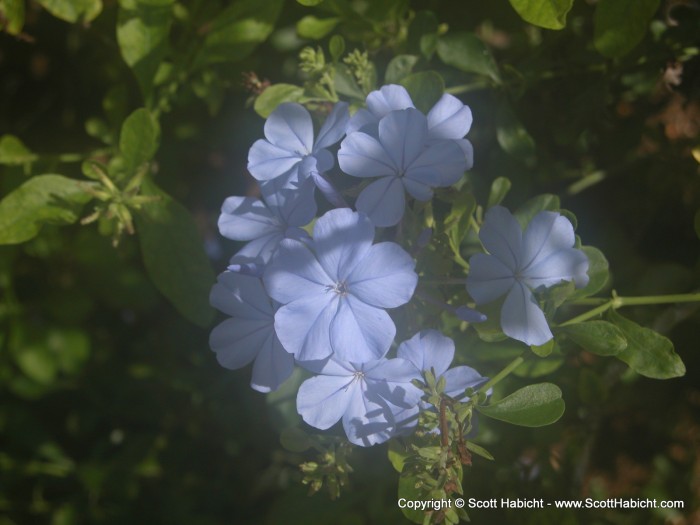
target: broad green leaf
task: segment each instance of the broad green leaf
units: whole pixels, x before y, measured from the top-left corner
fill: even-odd
[[[385,74],[385,78],[384,80],[385,84],[396,84],[411,73],[413,68],[418,61],[418,57],[414,55],[398,55],[391,60],[388,65]]]
[[[217,16],[209,25],[201,48],[196,60],[196,65],[201,67],[211,63],[240,61],[250,55],[256,47],[267,39],[274,29],[275,24],[279,16],[284,0],[237,0],[221,12]]]
[[[548,29],[563,29],[566,25],[566,17],[573,5],[574,0],[509,0],[513,7],[524,20],[534,25]]]
[[[209,303],[209,292],[215,280],[214,274],[203,248],[203,242],[189,211],[151,183],[147,183],[142,186],[144,195],[158,195],[160,200],[146,204],[139,210],[135,211],[134,216],[144,264],[151,279],[160,292],[167,297],[182,315],[197,325],[205,327],[211,323],[214,313]]]
[[[461,245],[468,231],[471,217],[476,207],[476,202],[472,194],[464,191],[458,194],[456,199],[453,203],[449,214],[445,219],[445,233],[447,234],[450,247],[458,263],[464,267],[468,267],[467,263],[463,258],[461,254]]]
[[[612,309],[606,314],[607,319],[620,329],[627,342],[627,347],[615,356],[626,364],[633,370],[643,376],[656,379],[666,379],[683,376],[686,371],[684,363],[675,351],[672,343],[669,339],[650,329],[643,327],[632,321],[625,318]]]
[[[563,326],[556,329],[557,332],[565,334],[576,343],[589,352],[604,356],[615,356],[627,348],[627,341],[621,330],[613,324],[602,320],[595,320],[581,323]]]
[[[466,446],[468,450],[477,455],[488,460],[493,461],[494,459],[493,455],[484,448],[470,441],[466,441]]]
[[[337,17],[325,18],[321,19],[311,15],[310,15],[303,18],[297,22],[297,32],[300,37],[318,40],[323,38],[333,30],[337,26],[341,19]]]
[[[399,476],[398,493],[398,499],[404,498],[408,501],[415,501],[423,499],[423,495],[420,490],[416,488],[416,485],[419,481],[416,476]],[[406,507],[400,509],[405,517],[413,523],[422,524],[424,523],[425,513],[424,511],[406,506]]]
[[[524,162],[527,166],[533,166],[536,160],[535,155],[535,144],[534,140],[517,117],[507,105],[503,105],[497,110],[496,121],[496,131],[498,143],[504,151],[513,157]]]
[[[43,224],[70,224],[76,222],[83,207],[92,197],[88,190],[92,183],[80,181],[57,175],[50,174],[33,177],[6,196],[0,202],[0,244],[17,244],[30,240],[38,234]]]
[[[36,0],[41,5],[54,16],[70,23],[74,23],[79,21],[90,22],[100,14],[102,10],[102,0]]]
[[[553,194],[541,194],[530,199],[514,211],[513,214],[523,229],[526,228],[534,216],[541,211],[558,211],[560,207],[560,201],[559,197]]]
[[[475,34],[467,32],[456,32],[440,37],[437,42],[437,54],[444,63],[465,72],[487,76],[500,83],[500,75],[495,60],[486,46]]]
[[[133,70],[145,100],[149,99],[155,75],[169,49],[168,38],[171,24],[172,14],[170,6],[152,6],[122,1],[118,14],[117,23],[117,39],[122,57],[128,66]]]
[[[24,165],[29,164],[37,159],[37,156],[35,155],[24,145],[20,139],[13,135],[7,134],[0,136],[0,164],[9,165]]]
[[[422,72],[411,74],[401,79],[400,84],[406,88],[410,95],[417,109],[427,114],[430,109],[440,98],[443,95],[445,86],[442,77],[437,73],[433,71]]]
[[[335,71],[334,82],[334,86],[338,94],[346,96],[364,102],[366,95],[360,87],[352,74],[346,65],[342,64],[338,64]]]
[[[488,199],[487,208],[500,204],[505,197],[509,191],[511,187],[511,181],[506,177],[497,177],[492,183]]]
[[[596,248],[591,246],[582,246],[581,249],[588,258],[589,262],[588,274],[589,278],[588,284],[583,288],[574,291],[570,298],[571,300],[586,297],[593,295],[605,287],[609,278],[609,263],[602,252]]]
[[[512,394],[490,405],[477,407],[478,411],[486,416],[520,426],[537,427],[548,425],[557,421],[564,412],[565,406],[560,388],[550,383],[539,383],[541,384],[530,385],[518,390]]]
[[[25,17],[25,0],[0,0],[0,16],[5,21],[4,26],[0,23],[0,29],[3,29],[10,34],[17,35],[21,33],[24,25]]]
[[[286,102],[297,102],[301,100],[304,95],[304,89],[298,86],[289,84],[276,84],[266,88],[255,100],[254,105],[254,109],[261,117],[266,118],[276,109],[279,104]]]
[[[597,3],[594,18],[594,45],[600,53],[610,58],[619,58],[630,52],[643,38],[649,27],[649,23],[659,7],[660,0],[601,0]]]
[[[119,140],[120,150],[123,156],[128,170],[133,171],[142,164],[152,159],[158,149],[160,136],[160,128],[158,122],[147,109],[141,108],[136,110],[127,117],[122,126]]]
[[[342,56],[345,51],[345,42],[342,36],[338,35],[333,35],[329,42],[329,52],[331,57],[334,62],[337,62]]]

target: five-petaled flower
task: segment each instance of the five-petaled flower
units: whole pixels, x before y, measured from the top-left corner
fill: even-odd
[[[466,282],[467,290],[478,304],[488,303],[506,294],[501,313],[501,328],[506,335],[530,345],[542,345],[553,337],[544,314],[538,305],[532,291],[542,287],[547,288],[565,281],[573,281],[578,288],[588,284],[588,258],[581,250],[574,248],[575,240],[573,226],[567,218],[555,212],[543,211],[536,214],[523,232],[516,218],[505,207],[495,206],[487,212],[479,233],[480,240],[489,254],[476,254],[470,258],[470,271]]]

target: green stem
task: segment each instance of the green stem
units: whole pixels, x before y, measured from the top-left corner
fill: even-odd
[[[478,393],[486,393],[487,391],[498,383],[524,362],[524,357],[519,356],[514,359],[511,362],[479,389]]]
[[[588,298],[576,301],[572,304],[587,305],[600,305],[559,325],[564,326],[578,323],[595,317],[605,312],[610,308],[617,309],[625,306],[644,305],[667,304],[693,302],[700,302],[700,293],[693,293],[689,294],[681,294],[635,297],[623,297],[615,296],[611,299]],[[601,300],[604,303],[600,304]]]

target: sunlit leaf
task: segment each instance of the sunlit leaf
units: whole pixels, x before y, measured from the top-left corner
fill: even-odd
[[[494,403],[484,406],[477,407],[478,411],[486,416],[520,426],[533,427],[545,426],[555,422],[560,418],[566,408],[562,396],[561,390],[556,385],[549,383],[541,383],[525,387]]]
[[[266,118],[276,109],[279,104],[286,102],[298,102],[304,95],[304,88],[290,84],[276,84],[266,88],[255,100],[254,105],[254,109],[261,117]]]
[[[21,33],[24,25],[25,17],[25,0],[0,0],[0,16],[5,20],[4,24],[0,24],[0,28],[13,35]]]
[[[90,22],[100,14],[102,10],[102,0],[36,0],[41,5],[54,16],[68,22],[74,23],[80,20],[86,22]]]
[[[321,39],[331,32],[338,24],[341,18],[335,17],[321,19],[311,15],[310,15],[303,18],[297,22],[297,32],[300,37],[318,40]]]
[[[509,0],[513,7],[524,20],[534,25],[548,29],[563,29],[566,25],[566,17],[573,5],[573,0]]]
[[[160,128],[158,122],[147,109],[142,108],[136,110],[127,117],[122,127],[119,141],[120,149],[129,170],[134,170],[143,163],[152,159],[158,148],[160,137]]]

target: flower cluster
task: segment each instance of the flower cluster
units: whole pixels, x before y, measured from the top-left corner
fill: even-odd
[[[444,94],[426,115],[417,110],[405,88],[390,84],[368,95],[366,105],[350,117],[347,104],[337,102],[316,136],[311,115],[301,104],[283,103],[266,119],[264,137],[251,146],[247,168],[258,182],[261,198],[234,196],[225,200],[218,224],[222,236],[246,243],[233,257],[211,292],[211,304],[230,317],[211,332],[210,343],[223,367],[238,369],[254,361],[251,386],[262,393],[276,390],[298,365],[310,374],[297,392],[297,411],[306,423],[323,431],[340,421],[350,442],[367,447],[413,430],[421,410],[430,409],[415,381],[424,381],[426,370],[437,380],[442,378],[445,394],[456,400],[466,400],[467,393],[487,380],[468,366],[450,368],[455,352],[454,341],[434,330],[423,330],[398,346],[394,357],[389,357],[397,329],[389,311],[411,302],[419,279],[413,257],[395,242],[375,242],[376,229],[400,224],[406,207],[406,195],[423,202],[432,199],[433,188],[454,185],[472,165],[472,146],[464,137],[472,125],[471,111],[455,97]],[[568,279],[585,286],[587,261],[581,250],[575,249],[572,225],[561,215],[551,212],[537,214],[524,234],[506,209],[494,206],[486,215],[479,237],[489,253],[473,256],[466,288],[478,305],[506,295],[501,318],[504,334],[535,345],[551,337],[546,319],[534,300],[533,291]],[[374,179],[360,190],[352,210],[327,176],[337,162],[344,175]],[[485,316],[464,306],[445,308],[468,322],[482,322]],[[317,215],[316,188],[335,206],[309,225]],[[414,246],[426,245],[428,241],[418,239]]]

